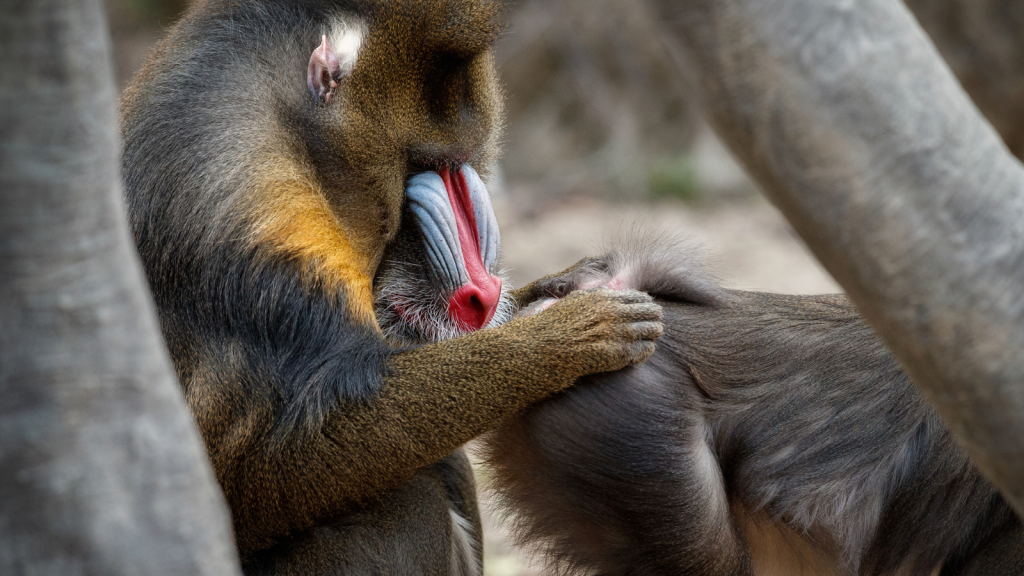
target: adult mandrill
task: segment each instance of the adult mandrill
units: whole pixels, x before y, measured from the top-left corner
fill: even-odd
[[[489,48],[498,31],[496,4],[485,0],[209,0],[196,3],[160,44],[122,101],[123,170],[130,220],[174,364],[230,508],[244,569],[249,574],[421,573],[470,575],[480,571],[479,525],[471,473],[457,447],[521,408],[571,384],[580,375],[620,368],[648,358],[661,331],[660,310],[645,294],[604,291],[571,297],[543,314],[502,324],[510,307],[497,271],[498,231],[481,177],[493,158],[501,105]]]
[[[693,263],[689,250],[670,242],[633,242],[531,285],[522,295],[526,316],[580,290],[601,286],[646,290],[663,306],[665,333],[649,362],[612,373],[589,376],[567,390],[532,407],[488,435],[485,450],[500,500],[511,516],[521,540],[546,550],[561,568],[588,574],[724,576],[867,575],[928,576],[1024,574],[1024,546],[1019,522],[997,491],[980,475],[874,333],[843,295],[792,296],[725,290]]]

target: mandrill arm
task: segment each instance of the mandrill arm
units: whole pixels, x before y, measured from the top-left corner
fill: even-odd
[[[570,385],[582,374],[614,370],[647,359],[654,351],[654,342],[661,334],[661,309],[642,293],[601,291],[572,294],[543,313],[447,341],[394,352],[387,361],[382,385],[376,394],[339,403],[326,411],[320,424],[276,425],[285,411],[267,412],[265,403],[249,400],[250,410],[232,415],[230,426],[216,430],[223,421],[222,404],[192,404],[209,446],[219,481],[231,506],[239,547],[243,554],[268,547],[275,538],[313,525],[317,519],[350,510],[407,481],[418,469],[437,461],[480,433],[495,427],[505,416]]]

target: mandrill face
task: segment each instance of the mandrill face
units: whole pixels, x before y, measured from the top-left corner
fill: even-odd
[[[410,344],[440,341],[488,326],[501,324],[510,317],[512,306],[503,289],[504,283],[497,273],[500,237],[486,187],[473,166],[465,164],[457,168],[419,173],[410,178],[406,192],[407,206],[398,237],[392,244],[375,281],[377,318],[384,332],[396,344]]]

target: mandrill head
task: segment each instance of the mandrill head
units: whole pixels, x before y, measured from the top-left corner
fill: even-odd
[[[303,127],[304,153],[359,266],[371,283],[373,318],[393,344],[406,345],[446,339],[504,321],[508,317],[502,280],[498,275],[499,233],[486,187],[480,175],[493,163],[502,109],[490,48],[499,31],[497,5],[487,0],[396,0],[388,2],[353,3],[355,7],[324,23],[322,33],[311,37],[303,105],[294,123]]]

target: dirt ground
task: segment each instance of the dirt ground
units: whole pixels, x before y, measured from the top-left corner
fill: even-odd
[[[726,286],[745,289],[789,293],[819,293],[840,291],[838,286],[813,258],[778,212],[759,195],[739,200],[721,203],[701,208],[679,203],[613,204],[591,199],[576,199],[560,206],[544,210],[529,218],[515,216],[508,200],[497,199],[495,208],[501,225],[504,264],[514,285],[520,286],[538,277],[563,269],[585,256],[598,253],[615,232],[637,228],[659,230],[689,238],[702,251],[710,267]],[[485,576],[538,576],[545,573],[542,564],[531,560],[529,553],[517,550],[511,544],[507,533],[493,513],[487,494],[482,492],[485,529]]]

